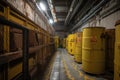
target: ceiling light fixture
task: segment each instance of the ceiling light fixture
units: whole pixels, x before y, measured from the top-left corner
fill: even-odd
[[[53,20],[51,19],[48,21],[52,24],[53,24]]]
[[[40,7],[44,12],[46,9],[45,3],[44,5],[43,2],[40,2]]]

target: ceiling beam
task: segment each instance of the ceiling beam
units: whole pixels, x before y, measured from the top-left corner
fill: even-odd
[[[67,0],[53,0],[54,4],[54,6],[67,6]]]
[[[68,11],[68,7],[62,6],[55,6],[56,13],[57,12],[67,12]]]
[[[67,12],[56,12],[57,16],[58,15],[66,16],[67,14]]]

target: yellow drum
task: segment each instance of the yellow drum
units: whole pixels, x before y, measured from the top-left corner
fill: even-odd
[[[67,50],[68,45],[68,38],[66,38],[66,46],[65,47],[67,51],[68,49]]]
[[[107,29],[106,32],[106,43],[105,41],[106,45],[106,51],[105,49],[106,53],[106,69],[109,71],[113,71],[114,69],[114,52],[115,38],[115,29]]]
[[[81,63],[82,63],[82,32],[78,32],[77,34],[76,32],[76,42],[75,51],[74,58],[76,62]]]
[[[105,28],[103,27],[88,27],[83,29],[83,33],[82,48],[82,69],[86,72],[94,74],[99,74],[104,73],[105,69],[105,41],[104,36]]]
[[[72,34],[69,34],[68,37],[68,51],[69,55],[71,52],[71,48],[72,42],[71,44]]]
[[[74,46],[74,34],[70,34],[68,37],[68,52],[72,55],[74,55],[74,50],[73,52]]]
[[[69,54],[69,48],[68,50],[69,44],[69,36],[68,34],[66,41],[66,48]]]
[[[116,24],[115,35],[115,50],[114,63],[114,80],[120,80],[120,19],[119,22],[118,20]]]
[[[59,46],[59,37],[57,36],[54,37],[55,46],[56,50]]]
[[[72,46],[73,50],[72,53],[74,56],[76,49],[76,33],[74,33],[73,40],[73,48]]]
[[[63,45],[62,43],[64,49],[66,46],[66,38],[63,39]]]

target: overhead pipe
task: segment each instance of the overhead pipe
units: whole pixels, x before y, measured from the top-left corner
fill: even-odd
[[[78,15],[80,20],[84,14],[92,7],[95,2],[91,3],[89,2],[88,1],[78,14],[77,17]]]
[[[97,2],[97,0],[93,2],[92,0],[89,0],[80,11],[77,15],[76,18],[77,16],[79,20],[86,14],[88,10],[92,9],[93,5]],[[75,25],[78,21],[76,19]],[[90,3],[91,2],[93,3]]]
[[[79,14],[79,21],[82,17],[82,15],[83,17],[85,13],[86,15],[86,12],[90,9],[92,8],[90,7],[94,6],[92,5],[96,3],[96,1],[92,3],[88,2],[87,2],[78,14],[77,17]],[[73,26],[75,25],[71,25],[71,27]]]
[[[71,12],[70,10],[65,20],[65,25],[67,25],[73,17],[79,8],[83,1],[84,0],[79,0],[78,4],[77,5],[73,11],[71,11],[74,13],[71,13]],[[72,2],[73,4],[75,3],[73,2]],[[75,1],[77,0],[73,0]],[[71,15],[70,16],[70,14],[71,14]]]
[[[70,15],[73,10],[74,5],[76,1],[77,0],[73,0],[68,13],[65,20],[65,25],[67,21],[67,19],[68,19]]]
[[[112,5],[101,12],[100,11],[100,16],[102,16],[102,18],[103,18],[118,10],[120,9],[120,5],[119,7],[120,3],[117,1],[113,3],[112,4]]]
[[[78,28],[78,27],[83,25],[84,24],[91,18],[100,10],[103,9],[101,7],[98,9],[88,17],[82,21],[81,21],[80,25],[77,25],[79,26],[73,29],[74,30]]]
[[[84,0],[79,0],[79,1],[73,12],[70,17],[70,19],[68,19],[68,23],[69,23],[76,13],[80,7],[83,1]]]
[[[73,27],[70,31],[72,31],[78,28],[80,24],[81,25],[82,25],[84,20],[85,22],[88,18],[89,19],[97,13],[102,7],[100,7],[104,5],[102,4],[106,4],[104,3],[108,2],[108,0],[103,0],[95,7],[85,16]]]
[[[81,15],[79,17],[80,20],[84,14],[91,8],[96,1],[95,2],[90,1],[85,4],[84,6],[77,15],[77,17],[80,13]],[[69,26],[71,26],[71,27],[75,25],[75,24]],[[92,2],[93,3],[89,3],[91,2]],[[76,21],[77,21],[77,20],[76,19]]]
[[[86,7],[82,8],[82,10],[77,14],[81,16],[79,17],[82,18],[82,17],[87,11],[93,7],[93,6],[97,1],[97,0],[93,2],[91,1],[92,2],[91,4],[88,0],[88,4],[87,2],[85,6],[87,6],[87,9]]]

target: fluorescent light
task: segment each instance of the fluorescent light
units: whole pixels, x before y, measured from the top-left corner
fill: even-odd
[[[48,21],[52,24],[53,24],[53,20],[51,19]]]
[[[41,9],[45,11],[46,9],[45,5],[41,2],[40,1],[40,5]]]

